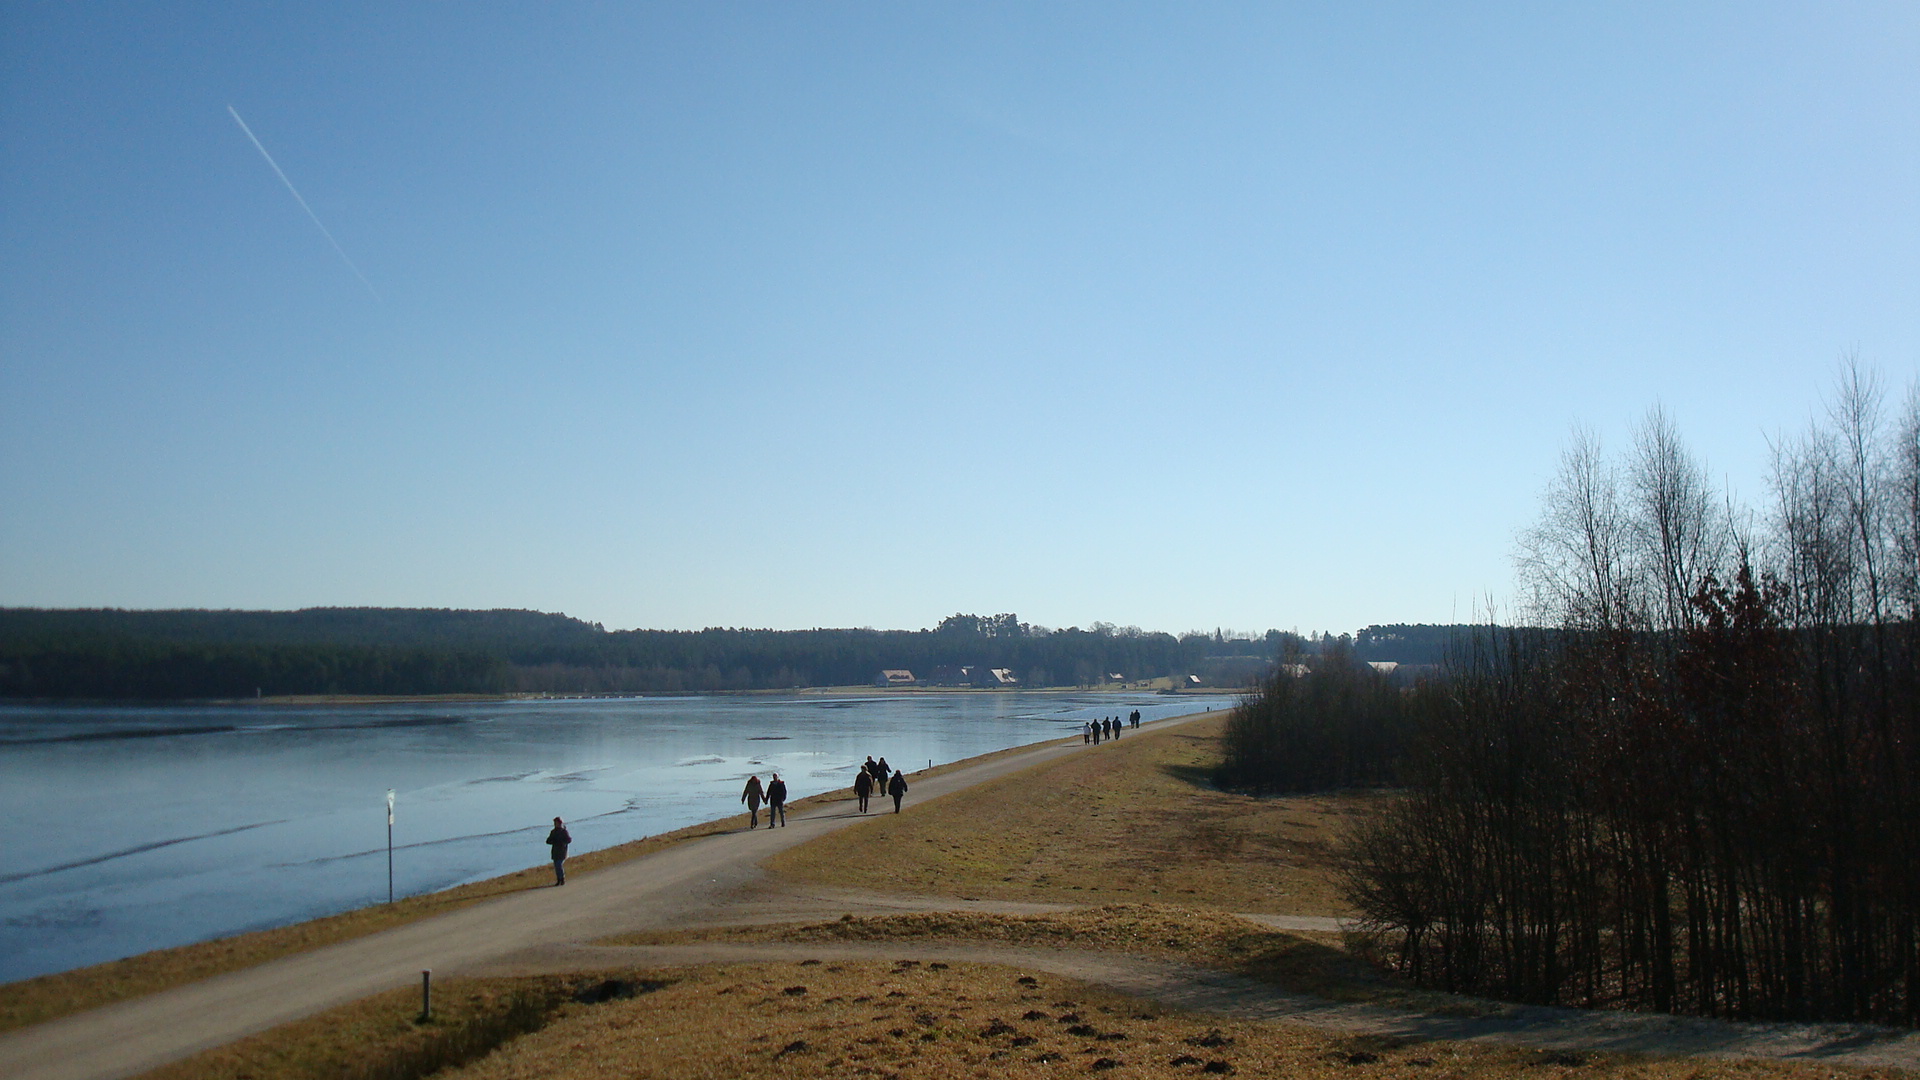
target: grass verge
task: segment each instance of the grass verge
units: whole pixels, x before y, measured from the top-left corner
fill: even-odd
[[[411,1080],[480,1059],[514,1039],[545,1027],[570,1008],[633,997],[668,985],[660,980],[612,977],[599,974],[502,979],[448,979],[436,986],[432,1018],[420,1019],[417,990],[387,991],[178,1061],[144,1074],[143,1080],[242,1080]]]
[[[1226,713],[1159,732],[1150,727],[897,815],[887,814],[861,830],[837,832],[771,857],[766,867],[780,874],[829,885],[882,891],[1058,903],[1155,902],[1233,911],[1333,916],[1350,914],[1334,883],[1332,856],[1335,837],[1354,817],[1368,812],[1377,797],[1364,793],[1265,798],[1216,790],[1206,778],[1218,757]]]
[[[858,1078],[941,1080],[1056,1077],[1068,1073],[1146,1080],[1220,1076],[1285,1076],[1293,1080],[1458,1080],[1601,1080],[1811,1080],[1815,1077],[1897,1075],[1820,1065],[1647,1059],[1626,1056],[1538,1051],[1494,1044],[1425,1042],[1332,1034],[1276,1023],[1225,1021],[1174,1011],[1073,980],[992,965],[805,961],[622,973],[616,979],[658,988],[649,994],[586,1005],[563,992],[537,1029],[502,1042],[490,1053],[433,1075],[455,1080],[625,1080],[632,1077],[815,1080]],[[373,1077],[354,1063],[403,1061],[419,1034],[410,1029],[411,1000],[384,994],[170,1066],[147,1080],[304,1080],[321,1077]],[[475,992],[499,1002],[525,980],[498,980]],[[377,1073],[381,1080],[411,1080],[422,1072]]]

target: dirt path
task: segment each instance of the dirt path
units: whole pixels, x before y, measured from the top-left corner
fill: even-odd
[[[831,919],[842,914],[950,910],[1020,913],[1065,910],[1067,905],[1013,903],[958,897],[895,896],[772,882],[758,865],[770,854],[865,820],[848,802],[812,809],[781,830],[737,831],[691,841],[574,879],[563,889],[532,890],[183,987],[0,1035],[0,1076],[22,1080],[102,1080],[130,1075],[381,990],[416,983],[423,968],[442,973],[494,973],[830,956],[941,959],[1003,963],[1075,977],[1179,1007],[1338,1029],[1427,1038],[1500,1038],[1546,1047],[1763,1058],[1811,1058],[1845,1064],[1920,1069],[1920,1035],[1854,1026],[1734,1025],[1666,1017],[1513,1008],[1488,1017],[1446,1017],[1321,1001],[1215,971],[1110,953],[973,946],[720,944],[613,948],[585,944],[617,934],[693,926]],[[1048,744],[914,782],[911,807],[1067,754],[1085,751],[1078,741]],[[1334,919],[1268,915],[1249,918],[1282,929],[1336,929]],[[1150,730],[1176,726],[1184,718],[1150,725]]]

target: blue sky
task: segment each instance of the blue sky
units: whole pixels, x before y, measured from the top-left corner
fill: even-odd
[[[556,609],[614,627],[929,625],[953,611],[1012,611],[1039,623],[1350,630],[1375,621],[1452,621],[1511,594],[1511,550],[1575,422],[1618,444],[1648,406],[1663,403],[1713,472],[1749,501],[1763,501],[1768,434],[1803,426],[1849,350],[1901,388],[1920,368],[1920,13],[1914,4],[358,4],[6,4],[0,20],[0,605],[277,608],[342,604]],[[330,246],[226,111],[242,115],[354,264]]]

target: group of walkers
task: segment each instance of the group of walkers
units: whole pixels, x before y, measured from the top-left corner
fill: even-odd
[[[1097,744],[1105,740],[1119,739],[1123,729],[1130,727],[1136,729],[1141,725],[1141,713],[1136,708],[1126,717],[1104,717],[1096,721],[1088,721],[1083,727],[1083,743]]]
[[[870,755],[861,766],[853,785],[861,814],[868,812],[870,797],[876,793],[884,793],[893,799],[895,812],[899,814],[908,786],[902,771],[889,769],[884,757],[877,761]],[[787,826],[787,786],[776,771],[764,786],[757,775],[750,776],[740,798],[749,809],[749,828],[758,828],[761,805],[767,806],[768,828]],[[564,864],[572,838],[560,818],[556,816],[546,841],[551,851],[556,886],[565,885]]]
[[[748,806],[750,817],[750,828],[758,828],[759,808],[763,801],[767,804],[769,828],[786,826],[787,787],[776,771],[763,789],[758,775],[750,776],[740,800]]]
[[[899,813],[908,787],[903,771],[890,769],[885,759],[868,756],[856,775],[853,786],[860,814],[868,813],[870,800],[876,793],[892,797],[895,813]],[[758,828],[761,804],[766,804],[769,828],[786,826],[787,786],[776,771],[764,786],[757,775],[750,776],[740,798],[749,810],[749,828]],[[1123,729],[1140,727],[1141,715],[1137,708],[1125,717],[1113,716],[1087,722],[1083,727],[1083,741],[1092,744],[1119,738]],[[551,850],[557,886],[565,884],[564,862],[571,839],[560,818],[556,817],[546,841]]]
[[[877,761],[869,755],[856,776],[853,786],[860,813],[868,813],[870,796],[877,793],[889,795],[893,800],[896,814],[900,812],[902,799],[908,788],[902,771],[893,770],[889,778],[889,768],[884,756]]]
[[[900,811],[903,797],[909,789],[902,770],[890,770],[883,756],[877,761],[870,755],[861,766],[853,785],[860,813],[868,812],[870,798],[877,793],[891,796],[896,814]],[[777,772],[764,787],[757,775],[750,776],[741,795],[741,800],[749,809],[749,828],[758,828],[760,806],[764,802],[768,809],[768,828],[786,825],[787,788]]]

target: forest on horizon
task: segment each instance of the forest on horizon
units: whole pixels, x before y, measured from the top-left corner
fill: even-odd
[[[1269,630],[1262,634],[1193,631],[1177,635],[1109,624],[1051,629],[1021,622],[1017,615],[953,615],[923,630],[710,628],[696,631],[616,630],[561,614],[509,609],[471,610],[354,607],[253,611],[0,608],[0,699],[184,700],[304,694],[581,693],[730,691],[869,684],[884,669],[907,669],[924,680],[936,672],[964,667],[1009,669],[1022,687],[1098,686],[1113,673],[1134,680],[1197,674],[1207,686],[1241,688],[1265,673],[1283,654],[1315,655],[1323,642],[1342,641],[1358,659],[1436,664],[1458,627],[1395,624],[1367,628],[1352,637]]]

